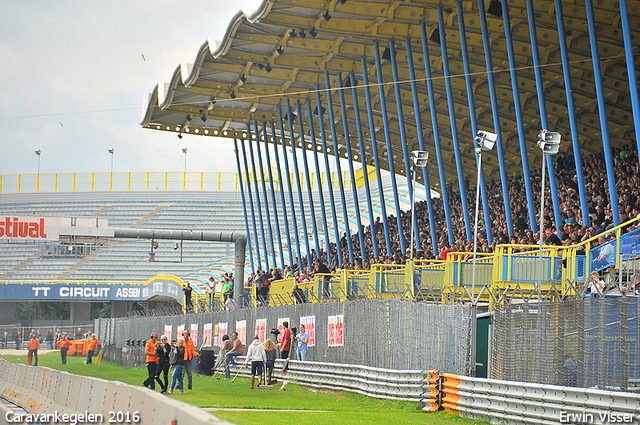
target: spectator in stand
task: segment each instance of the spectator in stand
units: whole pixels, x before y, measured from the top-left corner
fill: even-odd
[[[558,236],[556,235],[551,227],[549,227],[545,229],[545,235],[546,235],[545,239],[543,243],[545,245],[562,245],[562,242]]]
[[[190,284],[188,281],[183,289],[184,295],[184,299],[185,313],[188,313],[193,311],[193,306],[192,295],[193,289]]]
[[[78,327],[76,332],[75,335],[75,339],[77,340],[81,340],[83,338],[83,334],[80,327]]]
[[[8,346],[8,333],[5,331],[2,338],[2,349],[6,349]]]

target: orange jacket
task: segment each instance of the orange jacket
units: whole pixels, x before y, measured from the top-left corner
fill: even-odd
[[[195,348],[193,341],[191,338],[186,338],[184,344],[185,349],[184,360],[191,360],[193,357],[198,355]]]
[[[146,342],[149,346],[149,350],[146,349],[146,347],[145,347],[145,351],[151,351],[155,353],[156,343],[153,338]],[[157,362],[157,355],[153,354],[153,355],[146,354],[146,362],[148,363]]]
[[[94,336],[91,340],[89,340],[88,346],[88,350],[93,351],[95,351],[97,345],[102,343]]]
[[[39,348],[40,346],[39,340],[37,338],[33,338],[29,340],[29,344],[28,346],[29,350],[35,350]]]
[[[71,343],[68,339],[65,338],[58,341],[57,343],[60,347],[61,348],[66,348],[70,347]]]

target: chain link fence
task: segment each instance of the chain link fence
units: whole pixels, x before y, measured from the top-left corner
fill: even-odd
[[[640,301],[638,296],[614,296],[591,298],[576,298],[554,301],[511,303],[496,306],[493,319],[491,343],[493,358],[491,377],[497,379],[569,386],[590,387],[613,390],[640,391],[640,322],[638,318],[640,311]]]
[[[143,345],[152,332],[163,333],[165,325],[172,325],[174,339],[179,325],[190,330],[192,324],[198,324],[198,334],[197,349],[202,344],[204,325],[212,322],[214,330],[218,323],[228,323],[228,334],[236,330],[236,321],[246,320],[246,338],[249,343],[255,334],[256,319],[266,319],[266,335],[273,340],[270,329],[277,327],[278,319],[289,318],[290,327],[299,327],[301,317],[315,316],[315,346],[309,347],[308,361],[363,365],[395,369],[441,370],[459,374],[468,374],[470,369],[470,351],[472,310],[470,305],[442,305],[393,299],[368,299],[352,301],[324,303],[310,303],[294,305],[239,309],[227,311],[174,316],[144,318],[98,319],[95,326],[96,332],[100,340],[119,349]],[[343,326],[344,346],[329,347],[328,316],[344,315]],[[214,335],[214,345],[218,341]]]

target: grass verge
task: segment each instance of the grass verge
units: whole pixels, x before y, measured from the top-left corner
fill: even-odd
[[[415,403],[379,400],[357,394],[346,392],[336,392],[314,391],[291,383],[287,384],[285,391],[280,391],[282,375],[278,376],[280,381],[273,390],[251,389],[248,379],[238,378],[235,382],[213,379],[209,376],[193,374],[193,390],[185,390],[185,395],[174,394],[170,396],[186,403],[205,408],[232,409],[269,409],[269,411],[237,410],[216,410],[211,414],[236,424],[274,424],[293,423],[297,425],[367,424],[390,423],[395,425],[424,424],[450,424],[457,425],[490,424],[486,422],[464,418],[445,412],[427,414],[421,411],[419,404]],[[147,367],[139,367],[128,369],[106,362],[86,366],[81,357],[69,357],[66,365],[61,364],[59,353],[53,352],[39,356],[39,365],[80,375],[91,376],[141,386],[147,375]],[[4,358],[8,361],[23,364],[27,363],[26,355],[11,355]],[[322,412],[287,412],[286,409],[299,410],[322,410]],[[186,386],[186,375],[184,381]]]

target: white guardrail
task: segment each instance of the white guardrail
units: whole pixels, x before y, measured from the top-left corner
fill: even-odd
[[[624,392],[477,378],[448,374],[439,375],[437,370],[393,370],[354,365],[290,361],[287,374],[281,374],[283,360],[277,360],[273,378],[291,380],[301,385],[317,388],[350,391],[377,398],[412,401],[421,403],[425,412],[447,410],[468,417],[504,424],[541,424],[582,423],[604,424],[615,423],[640,423],[640,394]],[[233,373],[237,372],[245,358],[239,357]],[[240,370],[240,375],[248,375],[250,366]]]
[[[179,401],[142,387],[134,386],[120,382],[76,375],[43,367],[33,367],[0,360],[0,397],[23,408],[31,415],[38,415],[27,421],[10,416],[4,411],[0,423],[24,422],[61,423],[110,423],[137,423],[143,425],[169,425],[178,423],[183,424],[213,425],[230,424],[199,408]]]

